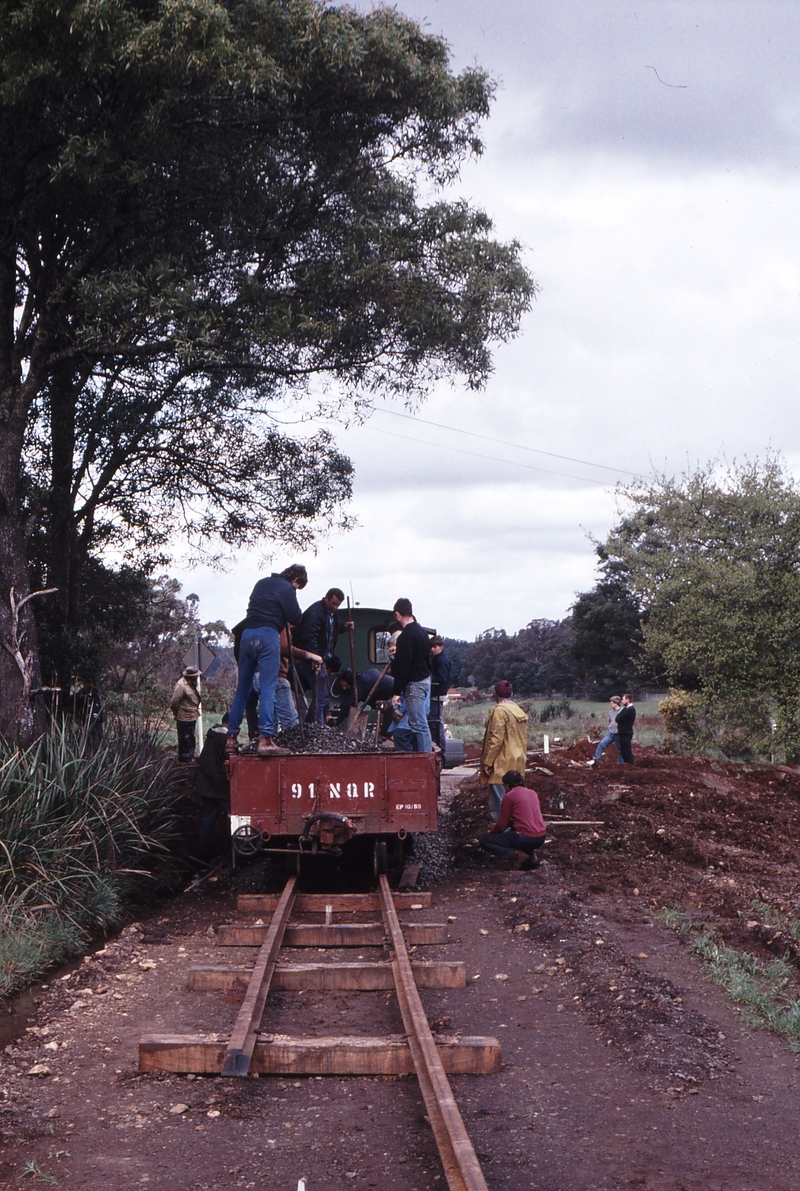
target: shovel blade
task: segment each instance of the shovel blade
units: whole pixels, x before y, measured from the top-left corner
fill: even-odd
[[[364,740],[368,724],[369,712],[360,710],[356,708],[351,708],[348,713],[347,725],[345,731],[346,738],[356,739],[360,741]]]

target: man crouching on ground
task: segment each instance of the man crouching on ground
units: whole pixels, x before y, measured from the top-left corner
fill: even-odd
[[[497,821],[486,835],[482,836],[479,841],[482,848],[509,861],[514,869],[528,869],[538,867],[539,861],[536,851],[544,844],[547,826],[543,818],[537,793],[524,785],[524,776],[514,769],[504,773],[502,780],[505,791]]]

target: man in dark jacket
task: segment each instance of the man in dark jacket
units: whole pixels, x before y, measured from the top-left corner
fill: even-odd
[[[348,669],[339,669],[335,676],[333,691],[335,695],[338,687],[341,692],[341,696],[338,715],[335,722],[337,726],[346,720],[350,709],[365,700],[377,682],[377,686],[369,701],[369,706],[374,708],[378,701],[391,699],[394,687],[392,676],[387,674],[381,677],[381,671],[376,668],[371,668],[365,671],[357,673],[357,695],[354,699],[352,680],[352,671]]]
[[[299,624],[302,616],[295,592],[307,585],[307,573],[302,565],[294,564],[281,573],[258,581],[251,594],[240,642],[238,686],[230,709],[226,749],[234,754],[238,748],[237,737],[256,669],[259,673],[260,684],[258,756],[267,756],[284,752],[275,745],[273,738],[275,729],[274,716],[275,688],[280,666],[280,635],[285,626]]]
[[[195,789],[202,799],[202,808],[198,832],[198,857],[206,862],[210,859],[214,840],[214,832],[221,811],[230,812],[230,789],[225,765],[228,717],[227,713],[220,724],[213,725],[207,733],[197,764],[195,776]]]
[[[340,625],[337,614],[345,597],[340,588],[330,588],[323,598],[309,606],[303,614],[298,628],[293,635],[293,644],[299,648],[321,656],[324,662],[334,655],[340,631],[353,627],[352,620]],[[310,707],[307,719],[311,722],[323,723],[328,691],[325,673],[299,659],[294,665],[305,690],[317,692],[317,708]]]
[[[443,750],[445,746],[445,734],[442,710],[442,700],[447,695],[450,685],[451,663],[445,651],[443,638],[437,635],[432,638],[430,647],[431,657],[432,684],[431,689],[431,708],[429,720],[433,740]]]
[[[616,720],[618,734],[619,748],[623,762],[633,764],[634,758],[632,751],[632,743],[634,724],[636,717],[636,712],[630,693],[624,693],[622,697],[622,709],[617,713]]]
[[[392,701],[395,706],[399,706],[401,697],[405,700],[410,730],[414,737],[417,752],[433,752],[431,734],[426,715],[426,707],[431,685],[430,640],[428,633],[418,623],[413,615],[411,600],[404,598],[396,600],[393,611],[402,630],[398,639],[391,670],[394,690]]]

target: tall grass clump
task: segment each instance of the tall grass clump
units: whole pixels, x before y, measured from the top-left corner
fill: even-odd
[[[24,750],[0,739],[0,995],[8,995],[52,965],[81,950],[92,935],[117,924],[121,920],[125,896],[163,862],[177,836],[174,808],[175,765],[163,752],[159,738],[141,725],[120,722],[110,725],[100,743],[68,725],[57,725]]]

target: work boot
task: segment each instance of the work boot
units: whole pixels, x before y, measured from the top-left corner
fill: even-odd
[[[284,749],[277,746],[271,737],[260,735],[258,739],[257,754],[260,757],[268,757],[278,755],[289,755],[290,750]]]
[[[511,867],[515,870],[523,870],[529,867],[529,857],[527,853],[521,850],[515,850],[511,863]]]
[[[234,754],[238,753],[238,738],[236,734],[231,733],[227,735],[225,754]]]

